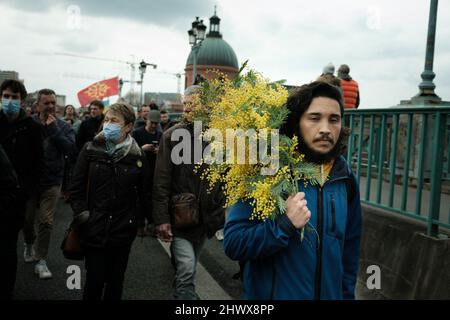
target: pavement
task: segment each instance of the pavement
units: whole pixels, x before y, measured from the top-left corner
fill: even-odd
[[[14,299],[19,300],[81,300],[85,277],[84,262],[67,260],[63,257],[60,247],[65,231],[71,220],[72,214],[70,206],[61,200],[57,206],[47,265],[53,274],[53,278],[48,280],[40,280],[34,273],[34,263],[25,263],[23,259],[23,234],[19,233],[18,248],[19,255],[16,285]],[[168,245],[152,237],[136,238],[133,244],[125,277],[123,297],[124,300],[170,300],[172,295],[172,284],[174,273],[170,260]],[[202,300],[239,300],[242,296],[242,284],[240,280],[232,278],[239,270],[238,263],[229,259],[224,253],[221,240],[220,242],[215,237],[207,240],[201,253],[197,270],[196,281],[197,292]],[[364,300],[373,296],[368,297],[364,295],[364,284],[359,278],[356,290],[356,298]],[[449,207],[448,195],[444,195],[444,200],[441,209],[444,216],[449,212]],[[73,282],[74,270],[80,273],[80,279],[79,288],[69,285]],[[409,190],[407,208],[411,210],[412,203],[415,195],[414,190]],[[423,208],[425,210],[429,200],[429,192],[423,191]],[[364,195],[365,182],[362,178],[361,185],[361,194]],[[399,202],[398,197],[394,197],[395,205]],[[385,192],[381,201],[387,201]],[[396,185],[396,194],[401,194]],[[374,184],[371,190],[376,190]],[[383,185],[383,191],[388,187]],[[373,191],[371,198],[375,196]]]
[[[70,206],[61,200],[57,206],[52,237],[49,250],[47,264],[53,275],[53,279],[41,280],[34,274],[34,263],[25,263],[23,259],[23,237],[21,232],[19,236],[18,249],[19,254],[16,285],[14,299],[19,300],[81,300],[85,277],[84,262],[65,259],[59,247],[64,236],[65,231],[71,220],[72,214]],[[124,300],[167,300],[171,298],[174,272],[170,260],[168,245],[152,237],[136,238],[131,251],[128,266],[125,277],[123,297]],[[240,299],[242,292],[241,281],[233,279],[233,275],[239,271],[238,263],[229,259],[223,252],[222,243],[214,237],[206,242],[200,257],[196,278],[196,285],[199,296],[204,300],[231,300]],[[81,276],[80,288],[76,288],[77,282],[73,280],[78,271]]]

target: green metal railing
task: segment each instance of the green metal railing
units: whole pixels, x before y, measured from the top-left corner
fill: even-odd
[[[442,192],[444,187],[450,191],[450,107],[399,107],[395,108],[346,110],[344,120],[350,131],[347,150],[347,159],[355,172],[360,186],[362,202],[371,205],[425,222],[430,236],[437,236],[441,228],[450,230],[450,192]]]
[[[169,112],[169,117],[171,121],[180,121],[183,115],[183,112],[171,112],[170,114]]]

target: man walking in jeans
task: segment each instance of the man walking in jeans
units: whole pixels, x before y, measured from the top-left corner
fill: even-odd
[[[171,250],[172,260],[175,270],[174,290],[173,299],[196,300],[200,298],[195,291],[194,281],[197,261],[206,237],[210,238],[224,225],[224,197],[218,185],[209,192],[207,190],[207,183],[200,182],[200,172],[194,172],[195,166],[193,152],[189,163],[173,161],[172,152],[179,155],[173,147],[179,143],[187,144],[194,150],[194,139],[202,139],[194,134],[193,124],[189,116],[192,98],[199,90],[200,86],[193,86],[186,89],[185,94],[185,120],[164,132],[160,142],[156,163],[153,191],[153,220],[156,227],[157,237],[163,241],[171,242]],[[173,197],[188,193],[195,196],[198,201],[200,219],[197,225],[187,228],[176,228],[172,225],[174,221],[174,215],[170,208],[173,203]],[[187,141],[179,141],[179,137],[189,132]]]
[[[71,126],[64,121],[56,118],[56,95],[54,91],[49,89],[43,89],[38,92],[37,107],[38,114],[33,116],[34,120],[42,124],[44,133],[44,164],[39,183],[39,191],[35,193],[27,204],[27,209],[24,228],[25,248],[24,256],[25,262],[29,262],[38,261],[34,270],[40,279],[47,279],[53,276],[47,266],[46,261],[53,224],[53,218],[57,202],[59,198],[64,168],[64,156],[73,156],[76,154],[75,133]],[[37,236],[35,233],[34,226],[37,218]]]

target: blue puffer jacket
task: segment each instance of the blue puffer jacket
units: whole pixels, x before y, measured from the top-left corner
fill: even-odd
[[[299,234],[286,215],[279,216],[274,220],[268,219],[263,222],[249,221],[252,209],[248,203],[240,201],[230,208],[224,230],[224,251],[232,260],[238,260],[244,264],[243,275],[244,299],[354,299],[354,292],[358,267],[361,230],[361,211],[359,189],[355,178],[344,159],[341,157],[335,161],[329,177],[323,187],[299,184],[300,191],[305,192],[309,208],[311,212],[310,226],[306,231],[302,242]]]

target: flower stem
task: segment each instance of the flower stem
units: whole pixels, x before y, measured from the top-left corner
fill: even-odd
[[[292,180],[291,180],[294,185],[294,190],[296,190],[296,193],[300,192],[299,188],[298,187],[298,181],[295,180],[292,174],[291,176]],[[301,242],[303,242],[305,230],[305,226],[301,228],[299,229],[301,230],[299,230]]]

